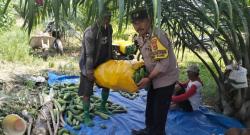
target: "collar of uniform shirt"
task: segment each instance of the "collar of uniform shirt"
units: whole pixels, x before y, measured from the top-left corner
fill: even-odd
[[[145,40],[151,38],[152,34],[152,28],[149,28],[149,29],[145,37],[145,39],[143,36],[139,35],[137,36]]]
[[[144,39],[143,37],[139,35],[138,38],[142,44],[139,44],[140,49],[146,42],[148,40],[152,37],[152,30],[151,27],[148,31],[148,32],[145,37]]]

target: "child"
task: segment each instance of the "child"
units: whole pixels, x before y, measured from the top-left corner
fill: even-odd
[[[187,75],[189,80],[187,82],[183,83],[177,82],[176,86],[175,87],[176,92],[174,96],[172,96],[172,104],[176,104],[176,106],[180,108],[184,111],[191,112],[198,109],[201,104],[201,92],[200,94],[202,87],[202,82],[199,77],[199,69],[197,65],[190,65],[187,69]]]

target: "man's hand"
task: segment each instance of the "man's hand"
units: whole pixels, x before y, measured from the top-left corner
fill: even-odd
[[[177,108],[177,104],[173,102],[171,102],[170,106],[170,110],[171,109]]]
[[[146,78],[142,78],[139,83],[137,83],[138,88],[141,89],[145,87],[150,81],[150,80],[147,76]]]
[[[94,81],[95,80],[93,71],[89,71],[89,73],[88,71],[86,75],[87,79],[89,79],[90,81]]]
[[[175,86],[175,91],[181,90],[183,88],[177,83]]]

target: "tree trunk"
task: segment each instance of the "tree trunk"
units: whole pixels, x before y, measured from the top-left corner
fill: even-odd
[[[223,88],[226,88],[222,90],[221,99],[220,104],[223,106],[219,106],[219,107],[223,113],[224,114],[233,117],[237,118],[239,120],[249,128],[250,126],[250,88],[236,89],[231,85],[225,81],[225,83],[223,83],[225,87]],[[250,82],[248,78],[248,80],[248,85]]]
[[[51,133],[48,133],[48,127],[47,123],[51,121],[50,109],[51,111],[53,108],[53,103],[51,102],[47,102],[41,109],[39,113],[36,121],[35,122],[34,128],[32,130],[32,135],[47,135]]]

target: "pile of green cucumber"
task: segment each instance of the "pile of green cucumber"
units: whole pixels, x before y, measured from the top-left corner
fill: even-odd
[[[139,92],[132,93],[121,91],[117,91],[121,94],[120,95],[131,100],[135,100],[134,99],[139,96]]]
[[[65,84],[61,84],[63,85],[55,85],[43,91],[47,94],[49,94],[49,90],[53,89],[55,103],[60,106],[59,111],[63,113],[64,119],[64,120],[68,125],[72,126],[74,130],[80,130],[80,124],[83,123],[84,113],[83,104],[82,100],[80,96],[78,96],[78,91],[79,85],[69,84],[71,85]],[[90,107],[90,114],[93,118],[96,114],[97,115],[103,119],[109,119],[110,116],[101,112],[96,109],[100,106],[101,102],[101,98],[97,96],[91,96],[90,101],[91,102]],[[118,113],[126,113],[127,111],[125,108],[118,104],[108,101],[107,106],[108,110],[113,114]],[[66,129],[62,128],[57,132],[60,135],[69,133]]]

